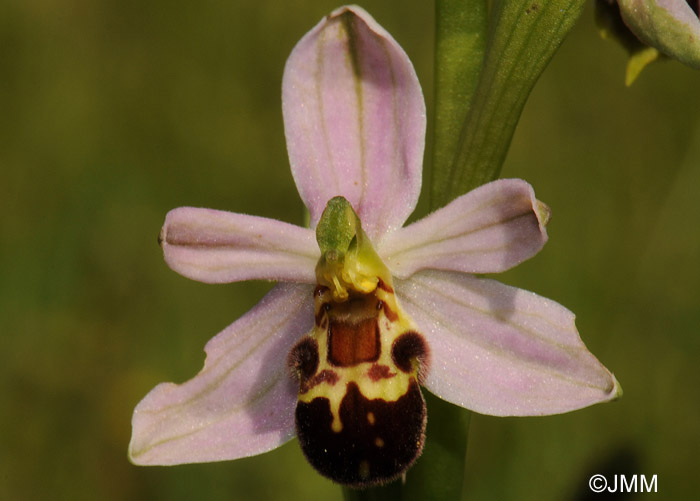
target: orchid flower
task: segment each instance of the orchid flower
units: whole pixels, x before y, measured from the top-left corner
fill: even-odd
[[[570,311],[549,299],[476,275],[504,271],[537,254],[547,240],[548,208],[536,199],[529,183],[515,179],[498,180],[477,188],[417,222],[403,226],[419,198],[426,117],[421,87],[410,61],[397,42],[362,9],[352,6],[335,10],[302,38],[290,55],[284,70],[282,96],[285,131],[293,178],[310,216],[310,228],[248,215],[185,207],[168,212],[159,240],[169,267],[188,278],[214,284],[259,279],[279,282],[256,306],[212,339],[205,348],[207,356],[202,372],[183,384],[163,383],[154,388],[135,408],[129,456],[135,464],[164,465],[237,459],[270,451],[297,435],[308,461],[323,474],[345,485],[362,486],[384,483],[404,473],[422,451],[426,412],[419,384],[444,400],[479,413],[501,416],[524,416],[562,413],[615,398],[621,392],[614,376],[583,346]]]

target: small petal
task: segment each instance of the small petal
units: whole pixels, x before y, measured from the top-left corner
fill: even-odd
[[[315,283],[314,267],[319,257],[319,250],[312,230],[271,219],[208,209],[184,207],[169,211],[159,238],[167,264],[175,271],[191,279],[209,283],[222,283],[256,279],[308,283]]]
[[[548,208],[536,200],[531,186],[524,181],[516,179],[503,179],[486,184],[456,199],[445,207],[419,221],[388,235],[378,251],[394,275],[400,278],[405,278],[422,269],[439,269],[472,273],[492,273],[504,271],[535,255],[547,241],[546,225],[549,215]]]
[[[498,282],[455,273],[424,271],[413,276],[410,280],[395,282],[403,306],[423,331],[430,344],[432,362],[425,384],[428,389],[440,398],[480,413],[501,416],[547,415],[566,412],[616,398],[621,392],[615,378],[584,346],[575,327],[573,314],[561,305],[532,293],[504,285]]]
[[[357,7],[342,7],[326,17],[297,44],[287,61],[283,79],[283,111],[287,144],[293,175],[301,196],[310,212],[312,228],[316,225],[329,199],[341,195],[349,201],[362,220],[365,231],[377,243],[386,230],[400,227],[413,210],[419,196],[426,121],[424,101],[417,77],[410,61],[399,45],[368,13]]]
[[[276,448],[294,435],[294,411],[299,387],[287,373],[286,356],[298,338],[313,327],[313,290],[310,286],[285,284],[277,286],[253,309],[211,340],[205,348],[207,355],[204,367],[196,377],[181,385],[166,382],[157,386],[136,406],[132,420],[133,430],[129,453],[134,464],[149,465],[165,465],[226,460],[254,455]]]

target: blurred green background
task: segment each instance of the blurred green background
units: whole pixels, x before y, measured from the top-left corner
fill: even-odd
[[[202,367],[204,342],[255,304],[270,285],[261,283],[209,286],[184,279],[167,268],[155,241],[166,211],[180,205],[193,205],[255,214],[301,223],[302,209],[288,167],[279,106],[283,63],[297,40],[337,4],[329,1],[298,1],[288,5],[270,1],[7,0],[0,7],[0,499],[55,500],[128,499],[341,499],[340,489],[316,475],[303,459],[295,441],[263,456],[232,462],[163,468],[133,467],[126,458],[132,408],[157,382],[188,380]],[[502,175],[527,179],[553,211],[548,246],[537,256],[500,279],[557,300],[577,313],[577,325],[586,344],[618,377],[626,393],[621,401],[555,417],[506,419],[474,415],[471,426],[464,493],[467,499],[586,499],[591,473],[657,474],[661,499],[684,499],[700,491],[696,460],[700,445],[700,196],[700,74],[671,61],[652,65],[630,89],[623,87],[625,55],[621,47],[598,38],[590,6],[539,82],[525,110]],[[430,107],[432,89],[433,2],[389,0],[362,4],[398,39],[414,62]]]

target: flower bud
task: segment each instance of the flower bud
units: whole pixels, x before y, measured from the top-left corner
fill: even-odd
[[[698,19],[699,0],[618,0],[621,15],[624,21],[630,29],[641,41],[668,56],[696,69],[700,69],[700,19]]]

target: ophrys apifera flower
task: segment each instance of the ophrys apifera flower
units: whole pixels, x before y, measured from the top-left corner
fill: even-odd
[[[402,227],[416,205],[420,189],[425,127],[425,108],[420,86],[410,61],[394,39],[362,9],[345,6],[326,17],[296,45],[285,67],[282,98],[286,137],[293,177],[310,215],[310,229],[259,217],[195,208],[179,208],[168,213],[160,238],[168,266],[191,279],[214,283],[259,279],[279,281],[258,305],[208,342],[203,371],[185,384],[164,383],[151,390],[134,411],[130,458],[137,464],[171,464],[228,460],[257,454],[276,448],[297,434],[306,457],[319,472],[345,485],[364,486],[388,481],[404,473],[422,451],[426,412],[419,384],[448,401],[477,412],[496,415],[539,415],[565,412],[614,398],[619,390],[614,377],[584,346],[575,327],[573,314],[555,302],[474,274],[501,272],[536,254],[547,240],[545,225],[550,214],[525,181],[511,179],[492,182],[464,195],[418,222]]]

